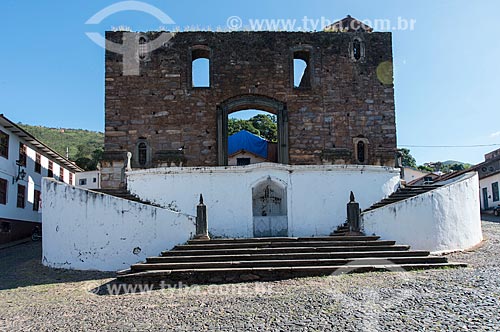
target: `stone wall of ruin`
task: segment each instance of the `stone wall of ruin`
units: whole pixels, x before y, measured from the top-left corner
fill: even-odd
[[[147,141],[151,156],[147,167],[156,167],[171,164],[193,166],[215,166],[219,164],[217,157],[217,107],[227,99],[252,96],[262,96],[276,100],[285,105],[288,117],[288,163],[297,165],[314,164],[362,164],[394,166],[396,143],[394,92],[392,77],[392,38],[390,33],[337,33],[321,32],[309,33],[287,32],[235,32],[229,33],[194,32],[175,34],[169,41],[142,59],[137,59],[140,75],[123,75],[123,55],[106,51],[106,125],[105,148],[108,161],[115,159],[129,151],[134,153],[139,139]],[[197,88],[192,86],[191,71],[193,50],[201,50],[210,56],[210,88]],[[293,65],[294,51],[309,57],[309,87],[293,88]],[[138,33],[106,32],[108,42],[122,43],[124,38],[144,36],[148,41],[158,38],[159,32]],[[366,159],[360,163],[355,146],[361,139],[366,145]],[[353,56],[353,43],[357,39],[363,47],[358,60]]]

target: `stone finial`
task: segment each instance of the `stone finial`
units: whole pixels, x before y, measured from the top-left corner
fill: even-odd
[[[132,170],[131,163],[132,154],[131,152],[127,152],[127,164],[126,169],[127,171],[131,171]]]
[[[199,205],[204,205],[204,202],[202,194],[200,194],[199,203]]]
[[[350,202],[355,202],[355,197],[353,192],[351,190],[350,195]]]

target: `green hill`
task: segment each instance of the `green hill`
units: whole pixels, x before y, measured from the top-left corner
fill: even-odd
[[[458,161],[448,160],[449,161],[440,162],[442,161],[434,162],[429,162],[424,164],[420,166],[418,166],[418,169],[430,172],[440,171],[444,173],[448,173],[452,171],[459,171],[467,169],[469,169],[472,165],[470,164]]]
[[[468,163],[459,161],[452,160],[448,160],[441,163],[444,165],[456,165],[454,164],[460,165],[464,165],[465,168],[470,168],[472,165]]]
[[[101,157],[104,146],[104,133],[80,129],[52,128],[41,126],[34,126],[18,123],[18,125],[61,155],[65,156],[69,150],[69,159],[76,162],[79,166],[87,170],[91,170],[96,169],[97,163]]]

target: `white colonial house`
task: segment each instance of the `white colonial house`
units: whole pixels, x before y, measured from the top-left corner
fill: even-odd
[[[499,187],[500,181],[500,149],[499,149],[485,155],[485,161],[473,167],[479,174],[481,207],[482,210],[489,210],[500,205],[500,191]]]
[[[20,239],[29,236],[36,225],[41,222],[42,199],[41,194],[42,190],[41,183],[43,177],[50,177],[70,185],[75,185],[75,174],[84,170],[79,167],[50,148],[4,116],[0,113],[0,244]]]
[[[76,173],[76,178],[75,185],[81,187],[88,189],[100,189],[101,187],[101,177],[100,170],[95,170],[93,171],[88,171]]]
[[[492,209],[500,205],[500,196],[499,192],[500,176],[500,170],[496,170],[498,171],[495,173],[480,179],[481,195],[481,206],[483,210],[487,210]]]
[[[402,180],[406,183],[409,183],[415,180],[423,177],[428,174],[428,172],[419,170],[411,167],[403,167],[403,176]]]

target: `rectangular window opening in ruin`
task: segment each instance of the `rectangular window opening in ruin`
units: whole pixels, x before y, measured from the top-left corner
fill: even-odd
[[[300,51],[295,51],[293,54],[293,66],[294,84],[294,88],[311,88],[310,61],[310,52],[305,50]]]
[[[192,87],[197,88],[210,88],[210,51],[207,49],[193,49],[191,54],[192,64],[191,70],[192,78]]]

